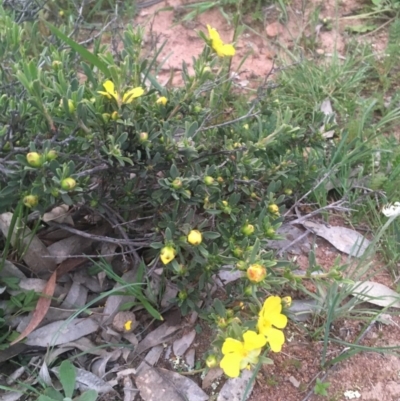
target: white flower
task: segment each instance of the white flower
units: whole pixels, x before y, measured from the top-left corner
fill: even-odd
[[[399,216],[400,214],[400,202],[394,202],[394,204],[388,204],[382,208],[382,212],[386,217],[390,217]]]
[[[361,397],[361,394],[357,391],[356,391],[349,390],[344,393],[345,398],[350,400],[351,399],[357,399]]]

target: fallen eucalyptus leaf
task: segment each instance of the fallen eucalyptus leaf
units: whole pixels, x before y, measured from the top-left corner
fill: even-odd
[[[307,221],[301,224],[316,234],[329,242],[340,251],[352,256],[361,257],[371,242],[356,231],[345,227],[335,226],[328,226],[324,224],[319,224],[311,221]]]
[[[172,335],[174,335],[177,331],[181,329],[181,326],[170,326],[165,323],[163,324],[151,332],[140,342],[135,350],[137,354],[140,354],[146,351],[146,350],[164,342],[170,339]]]
[[[318,310],[317,302],[312,299],[308,299],[304,300],[293,300],[290,307],[288,309],[288,317],[293,320],[303,322],[307,320],[311,317],[313,313],[317,312]]]
[[[48,310],[50,306],[52,296],[53,296],[56,285],[56,278],[58,272],[54,271],[42,292],[42,295],[39,299],[37,303],[31,319],[28,325],[23,331],[15,340],[11,342],[11,346],[17,343],[26,337],[29,336],[42,321],[46,315]],[[41,345],[39,344],[29,344],[27,340],[26,344],[31,345]]]
[[[196,349],[192,348],[190,350],[189,349],[185,355],[185,360],[188,367],[192,369],[195,365],[195,350]]]
[[[139,365],[136,370],[136,372],[138,375],[149,369],[157,363],[164,349],[162,345],[159,345],[152,348],[145,357],[144,359]]]
[[[110,324],[113,320],[115,316],[118,312],[120,307],[123,303],[134,302],[135,298],[134,296],[114,295],[110,295],[107,299],[103,314],[104,314],[102,323],[105,325]],[[136,283],[136,277],[137,271],[130,270],[122,275],[121,279],[126,283]],[[122,286],[118,283],[113,287],[116,289]]]
[[[355,282],[352,290],[351,291],[352,295],[361,300],[369,303],[383,307],[389,307],[400,308],[400,294],[399,294],[385,285],[376,282],[368,281],[363,282]]]
[[[59,264],[65,260],[71,255],[78,255],[89,249],[93,241],[91,239],[76,235],[71,236],[54,243],[47,248],[48,252],[52,257],[51,259],[55,261],[56,264]]]
[[[79,308],[85,305],[87,300],[88,290],[83,286],[77,283],[73,282],[73,283],[66,297],[60,307],[62,309],[66,309]]]
[[[184,335],[180,338],[174,341],[173,345],[173,349],[175,356],[180,356],[184,355],[184,354],[193,342],[196,336],[196,332],[197,331],[193,330],[188,333]]]
[[[2,270],[0,270],[0,277],[15,277],[21,279],[25,279],[26,277],[15,265],[7,260],[4,260],[4,265]]]
[[[65,204],[63,204],[52,209],[50,212],[44,213],[42,219],[44,222],[48,222],[52,221],[62,224],[60,223],[65,223],[72,226],[75,225],[71,216],[68,212],[69,210],[69,206]]]
[[[75,368],[76,374],[76,383],[80,391],[85,391],[89,389],[95,390],[99,393],[107,393],[115,390],[109,384],[92,373],[80,368]],[[59,376],[59,367],[55,367],[50,370],[55,373],[58,378]]]
[[[214,367],[216,368],[211,368],[207,373],[202,382],[202,389],[206,389],[210,387],[214,381],[215,381],[219,378],[224,374],[223,370],[219,367]]]
[[[277,250],[279,255],[285,252],[297,255],[300,255],[304,253],[308,254],[310,250],[310,244],[307,236],[305,235],[301,240],[293,241],[305,233],[305,231],[290,224],[284,224],[278,228],[276,233],[285,238],[280,240],[268,240],[267,243],[268,247]]]
[[[160,369],[151,368],[136,377],[136,385],[140,391],[140,394],[144,401],[159,401],[161,393],[164,400],[173,401],[207,401],[209,398],[207,394],[192,380],[175,372],[164,369]]]
[[[27,338],[26,344],[46,347],[50,345],[58,345],[73,341],[92,333],[98,329],[98,323],[94,320],[89,318],[87,319],[74,319],[68,322],[64,320],[51,323],[32,332]]]

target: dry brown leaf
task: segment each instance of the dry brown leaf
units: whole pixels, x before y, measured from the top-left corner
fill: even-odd
[[[36,274],[52,272],[56,269],[56,263],[52,260],[46,247],[40,240],[37,235],[33,235],[32,231],[27,226],[23,225],[17,229],[16,228],[11,236],[11,245],[15,247],[19,239],[22,249],[26,249],[22,258],[31,271]],[[0,214],[0,229],[5,237],[7,238],[13,215],[12,213],[9,212]]]
[[[53,296],[56,284],[57,271],[54,271],[51,276],[45,287],[33,313],[32,318],[25,330],[9,345],[13,345],[19,342],[30,334],[42,321],[46,315],[51,303],[51,297]]]

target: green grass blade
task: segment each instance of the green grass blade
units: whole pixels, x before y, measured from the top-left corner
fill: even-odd
[[[102,71],[105,76],[109,76],[109,71],[107,65],[100,60],[97,56],[90,52],[84,47],[71,39],[66,35],[54,26],[47,22],[45,22],[50,31],[61,40],[67,44],[74,50],[84,59],[89,63],[97,67],[101,71]]]

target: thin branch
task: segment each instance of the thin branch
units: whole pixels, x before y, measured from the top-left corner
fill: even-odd
[[[85,231],[78,230],[65,224],[56,223],[52,222],[49,222],[48,225],[54,227],[56,227],[85,238],[88,238],[94,241],[105,242],[120,245],[130,245],[140,247],[150,246],[150,242],[142,242],[123,239],[111,238],[112,237],[102,236],[96,235],[84,232]]]

